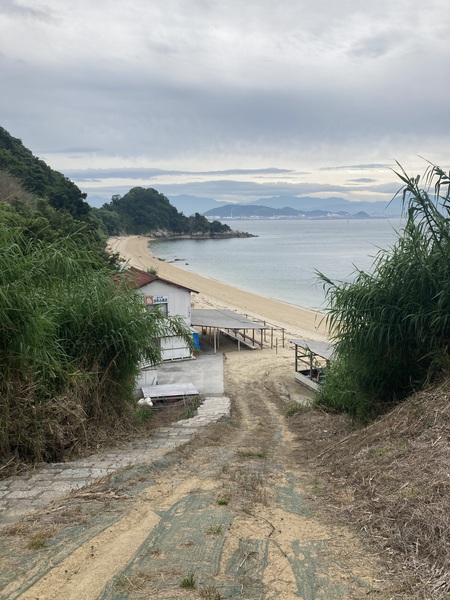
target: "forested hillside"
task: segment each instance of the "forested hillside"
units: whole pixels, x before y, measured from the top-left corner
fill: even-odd
[[[33,155],[31,151],[24,146],[20,140],[11,136],[4,128],[0,127],[0,171],[6,171],[20,182],[24,189],[36,196],[48,199],[50,206],[56,209],[64,209],[74,217],[79,218],[89,213],[91,207],[85,202],[86,194],[82,193],[76,185],[62,174],[52,169],[43,161]]]
[[[109,235],[128,234],[153,234],[161,230],[168,234],[189,235],[201,234],[207,237],[234,235],[229,226],[216,221],[211,223],[204,217],[197,213],[193,216],[186,217],[176,209],[164,195],[151,188],[134,187],[122,197],[117,195],[113,197],[111,203],[105,205],[100,209],[94,209],[95,214],[102,222],[106,231]]]
[[[3,188],[3,194],[0,189],[0,200],[11,202],[19,196],[23,200],[26,194],[35,199],[46,199],[46,204],[33,202],[33,210],[35,214],[43,214],[45,220],[54,215],[52,209],[65,212],[63,231],[68,234],[70,217],[78,221],[82,221],[92,234],[97,230],[97,236],[103,233],[103,238],[110,235],[127,234],[145,234],[164,230],[167,234],[217,236],[234,235],[229,227],[216,221],[212,223],[198,213],[188,218],[178,211],[164,195],[151,188],[135,187],[122,197],[115,195],[110,203],[106,204],[100,209],[92,209],[85,200],[86,196],[76,185],[62,174],[52,169],[43,161],[36,157],[22,144],[21,140],[12,137],[5,129],[0,127],[0,184]],[[23,212],[23,201],[15,205],[16,210]]]
[[[170,330],[186,336],[184,325],[176,319],[164,319],[158,311],[143,311],[142,298],[121,281],[116,263],[106,252],[106,238],[99,221],[84,200],[83,195],[73,183],[38,159],[18,141],[1,128],[0,133],[0,373],[0,476],[6,476],[22,465],[40,461],[60,461],[109,436],[118,427],[122,430],[134,427],[134,383],[142,361],[157,363],[161,354],[153,342]]]

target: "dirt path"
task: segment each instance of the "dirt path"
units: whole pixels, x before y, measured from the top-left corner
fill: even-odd
[[[226,391],[233,401],[232,422],[214,425],[182,449],[151,465],[126,469],[111,479],[74,495],[43,513],[18,525],[0,538],[3,579],[2,599],[44,600],[57,599],[74,600],[154,598],[168,600],[195,598],[215,600],[236,598],[269,600],[276,599],[333,600],[370,598],[375,591],[377,599],[383,597],[375,582],[377,578],[376,563],[349,530],[324,523],[314,505],[311,478],[293,458],[296,444],[283,415],[287,405],[286,395],[291,365],[282,361],[274,368],[275,355],[268,351],[263,361],[259,353],[245,353],[250,369],[255,365],[253,380],[233,379],[233,371],[243,359],[241,353],[230,353],[226,358]]]

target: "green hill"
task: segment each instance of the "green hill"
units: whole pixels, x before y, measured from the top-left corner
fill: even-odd
[[[33,155],[31,151],[24,146],[20,140],[11,136],[4,128],[0,127],[0,171],[6,171],[19,180],[26,190],[36,196],[48,199],[50,205],[56,209],[64,209],[77,219],[90,213],[90,205],[84,200],[87,195],[82,193],[76,185],[62,174],[52,169],[43,161]]]
[[[152,234],[164,232],[168,235],[200,235],[204,237],[227,236],[235,235],[229,226],[216,221],[211,223],[204,217],[197,213],[193,216],[187,217],[178,211],[163,194],[152,188],[135,187],[123,196],[113,196],[111,203],[106,204],[100,209],[93,209],[96,215],[101,219],[108,234],[112,235],[121,234]]]

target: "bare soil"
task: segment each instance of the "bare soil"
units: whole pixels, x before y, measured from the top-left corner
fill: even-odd
[[[298,422],[310,427],[310,435],[324,423],[315,421],[317,414],[304,410],[289,419],[284,414],[299,391],[292,379],[292,363],[287,357],[268,352],[228,353],[225,358],[226,391],[233,401],[232,420],[211,427],[180,450],[151,465],[136,466],[77,493],[5,531],[0,539],[3,599],[46,600],[64,598],[68,600],[155,598],[165,599],[208,598],[215,600],[234,598],[329,600],[389,597],[386,576],[368,538],[339,523],[320,495],[321,481],[309,468],[305,440],[298,439]],[[327,436],[328,444],[352,426],[338,417]],[[243,357],[251,377],[242,377]],[[317,431],[319,441],[325,433]]]

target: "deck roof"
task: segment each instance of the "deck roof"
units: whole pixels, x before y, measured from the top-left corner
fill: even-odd
[[[289,342],[293,343],[296,346],[302,348],[311,352],[316,355],[321,357],[327,359],[331,358],[333,351],[333,345],[327,342],[322,342],[313,340],[303,339],[289,339]]]
[[[270,329],[264,325],[263,324],[252,321],[243,315],[234,312],[230,310],[206,309],[192,309],[191,314],[191,322],[193,326],[219,328],[217,329],[258,330]]]

